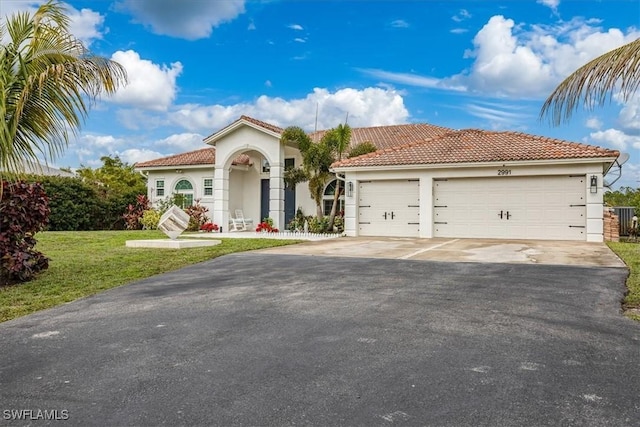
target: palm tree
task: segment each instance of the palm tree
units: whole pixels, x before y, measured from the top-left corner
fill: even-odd
[[[640,85],[640,39],[631,42],[608,52],[592,60],[575,71],[560,84],[548,98],[541,109],[540,118],[551,114],[551,122],[556,126],[569,120],[573,112],[583,104],[589,109],[596,105],[603,105],[607,100],[611,100],[612,92],[615,88],[619,88],[622,101],[628,101]]]
[[[67,147],[70,132],[75,134],[88,113],[89,107],[101,93],[112,94],[127,81],[126,72],[120,64],[95,54],[86,48],[82,42],[69,33],[69,19],[65,14],[66,10],[59,1],[49,0],[32,14],[25,12],[12,15],[0,24],[0,99],[0,116],[4,118],[0,125],[0,174],[19,174],[24,161],[37,162],[37,154],[44,156],[46,160],[53,159]]]
[[[344,125],[340,124],[334,129],[326,133],[327,138],[326,142],[332,150],[335,156],[334,161],[341,161],[344,153],[350,146],[351,134],[351,129],[349,125],[345,123]],[[341,180],[336,178],[336,184],[334,192],[334,198],[329,218],[329,229],[333,229],[334,222],[341,193]]]

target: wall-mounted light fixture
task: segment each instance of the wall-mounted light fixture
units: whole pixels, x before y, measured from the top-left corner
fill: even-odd
[[[269,160],[264,159],[263,161],[262,168],[262,172],[265,173],[269,173],[270,171],[270,165],[268,161]]]
[[[179,174],[182,174],[183,171],[180,169],[176,169],[175,172]]]
[[[590,179],[590,192],[593,193],[597,193],[598,180],[596,175],[592,175]]]
[[[353,182],[349,181],[347,184],[347,195],[348,197],[352,197],[353,195]]]

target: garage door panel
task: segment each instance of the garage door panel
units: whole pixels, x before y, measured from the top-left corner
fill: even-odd
[[[359,198],[358,219],[359,235],[368,236],[404,236],[415,237],[419,235],[419,182],[415,180],[384,180],[380,181],[359,182]]]
[[[550,176],[548,177],[511,177],[452,179],[434,182],[434,223],[434,237],[469,237],[585,240],[586,210],[585,198],[586,186],[585,176]]]

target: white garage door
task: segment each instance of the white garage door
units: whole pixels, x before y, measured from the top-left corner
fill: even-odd
[[[541,239],[570,240],[586,240],[586,191],[585,176],[550,176],[548,177],[507,177],[436,180],[434,184],[434,237]]]
[[[359,181],[358,205],[359,236],[396,236],[417,237],[419,233],[419,180],[386,180],[382,181]]]

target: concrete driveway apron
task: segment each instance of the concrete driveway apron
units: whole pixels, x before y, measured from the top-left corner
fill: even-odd
[[[439,238],[429,239],[407,238],[369,237],[348,238],[350,237],[325,240],[262,250],[262,253],[375,258],[467,262],[488,262],[612,267],[623,267],[626,265],[603,243],[596,243],[565,241],[521,240],[472,239],[445,239]]]

